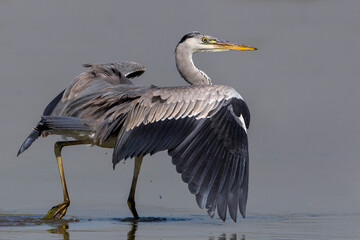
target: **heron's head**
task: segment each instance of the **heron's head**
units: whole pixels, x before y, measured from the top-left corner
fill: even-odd
[[[257,50],[256,48],[244,45],[242,45],[230,42],[213,37],[196,31],[185,34],[182,38],[178,44],[177,47],[181,46],[184,50],[185,49],[191,53],[208,51],[209,52],[234,50],[247,51]]]

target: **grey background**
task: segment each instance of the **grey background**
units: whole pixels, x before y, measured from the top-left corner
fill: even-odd
[[[52,137],[37,140],[31,148],[17,159],[16,154],[21,143],[39,119],[44,108],[75,76],[83,71],[81,64],[131,60],[138,61],[147,67],[146,73],[135,82],[144,85],[173,86],[185,84],[176,71],[173,51],[183,34],[195,30],[228,40],[246,44],[259,48],[256,52],[201,53],[194,56],[194,63],[209,75],[214,83],[233,86],[247,100],[252,116],[249,135],[250,147],[250,184],[248,206],[248,214],[307,213],[343,213],[360,212],[360,176],[359,147],[360,143],[359,110],[360,4],[358,0],[341,1],[331,0],[257,0],[237,1],[233,0],[135,1],[6,1],[0,1],[0,188],[0,212],[31,213],[43,213],[63,199],[56,162],[53,153],[53,143],[60,138]],[[111,150],[83,146],[66,148],[63,153],[65,171],[72,203],[68,214],[130,216],[126,203],[131,181],[133,161],[129,160],[112,171]],[[136,199],[140,215],[168,215],[183,211],[193,214],[207,214],[196,207],[194,196],[189,193],[165,152],[144,159]]]

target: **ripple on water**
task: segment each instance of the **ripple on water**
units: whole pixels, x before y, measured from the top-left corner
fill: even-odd
[[[184,221],[188,221],[192,219],[188,218],[184,218],[166,217],[141,217],[137,220],[136,220],[133,218],[127,217],[129,218],[112,218],[112,221],[119,222],[128,222],[132,223],[135,222],[155,222],[153,223],[160,222],[173,222]]]
[[[42,215],[32,215],[10,214],[0,214],[0,227],[14,227],[18,226],[22,227],[31,226],[38,226],[43,224],[52,225],[65,224],[79,222],[86,222],[90,221],[97,222],[102,222],[125,223],[136,223],[140,222],[145,223],[150,223],[173,222],[182,222],[194,220],[194,218],[172,217],[141,217],[140,219],[136,220],[130,217],[122,218],[112,218],[114,217],[108,218],[81,218],[69,217],[58,220],[57,219],[51,220],[44,220]]]
[[[3,227],[14,227],[18,226],[22,227],[31,226],[38,226],[44,224],[61,224],[73,222],[79,222],[79,219],[75,218],[71,218],[58,220],[42,220],[43,216],[37,215],[19,215],[13,214],[15,215],[0,215],[0,226]]]

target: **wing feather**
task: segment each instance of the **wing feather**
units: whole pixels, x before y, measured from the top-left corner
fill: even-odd
[[[188,116],[192,117],[190,116],[194,116],[190,113],[194,110],[194,108],[197,102],[197,100],[194,100],[190,101],[186,109],[183,109],[185,110],[181,113],[182,117]]]
[[[189,188],[193,188],[196,193],[196,200],[200,208],[204,208],[206,205],[208,195],[210,187],[212,184],[210,181],[213,173],[212,169],[215,169],[218,154],[221,149],[218,145],[209,153],[213,154],[208,156],[208,159],[207,164],[203,172],[198,172],[196,176],[200,176],[198,181],[195,177],[193,180],[189,185]]]
[[[205,161],[207,160],[202,157],[204,150],[204,149],[200,147],[197,147],[190,152],[190,155],[184,157],[184,159],[189,159],[185,164],[180,171],[178,168],[179,168],[179,164],[177,167],[178,172],[181,172],[182,170],[182,178],[185,183],[189,183],[193,175],[192,176],[192,171],[196,171],[196,165],[201,165],[203,161]],[[197,144],[203,140],[203,137],[205,137],[209,135],[208,133],[203,136],[201,136],[202,138],[199,138]],[[191,193],[195,194],[190,189],[189,189]]]
[[[229,186],[228,200],[227,202],[230,216],[235,222],[237,218],[238,203],[239,201],[239,186],[238,188],[239,183],[239,179],[240,175],[239,171],[240,171],[239,165],[240,161],[240,157],[239,155],[235,155],[234,158],[236,165],[236,167],[234,168],[236,172],[232,175],[232,181],[230,181]]]
[[[228,153],[226,159],[227,157],[227,160],[225,164],[224,171],[221,177],[221,179],[218,191],[216,198],[218,214],[220,218],[224,221],[225,221],[227,212],[227,197],[228,197],[227,193],[229,181],[231,176],[230,174],[231,170],[234,166],[233,165],[233,161],[232,154]]]
[[[151,141],[151,139],[153,139],[152,131],[152,127],[149,126],[145,128],[137,128],[138,131],[142,133],[142,135],[143,141],[147,143]],[[137,156],[142,155],[146,155],[147,151],[149,148],[150,144],[143,144],[143,145],[137,152]]]
[[[216,136],[213,135],[212,138],[209,138],[210,145],[208,147],[203,157],[208,160],[206,162],[205,160],[201,166],[196,166],[192,172],[191,175],[192,175],[190,180],[189,181],[189,188],[190,192],[197,195],[202,196],[200,192],[200,188],[203,183],[206,176],[210,168],[211,167],[217,152],[219,150],[219,146],[218,146],[216,141],[215,140]]]
[[[189,103],[183,102],[177,102],[176,106],[172,113],[171,114],[170,116],[169,114],[169,118],[173,118],[178,119],[181,114],[179,114],[182,109],[182,108],[186,107],[184,105]]]
[[[173,127],[174,121],[160,121],[163,125],[163,127],[158,129],[160,130],[160,132],[157,138],[157,142],[153,144],[153,146],[149,149],[149,153],[152,154],[153,154],[159,151],[163,146],[163,145],[167,142],[163,140],[165,139],[169,132]]]
[[[173,122],[172,128],[171,126],[168,131],[166,137],[171,136],[178,136],[180,131],[181,132],[183,137],[179,136],[178,141],[180,142],[192,131],[193,127],[192,127],[195,121],[191,118],[183,118],[185,119],[181,119],[181,121],[170,121]],[[165,140],[158,146],[158,149],[167,149],[169,148],[165,147],[169,145],[169,142]],[[169,140],[172,142],[174,142],[174,140]]]
[[[104,119],[103,127],[113,128],[107,134],[115,129],[119,129],[113,155],[114,166],[124,158],[155,153],[167,149],[173,163],[176,167],[176,171],[180,173],[184,182],[188,184],[189,191],[196,195],[196,200],[199,207],[208,209],[208,214],[213,217],[216,211],[221,219],[225,220],[228,211],[232,219],[236,221],[238,207],[241,214],[245,216],[248,186],[248,156],[246,127],[250,118],[246,103],[230,89],[223,86],[192,86],[188,87],[166,88],[151,88],[142,90],[126,101],[124,94],[117,99],[121,104],[120,110],[114,109],[106,115],[108,120]],[[127,93],[126,97],[132,96],[131,92]],[[119,118],[123,120],[117,122]]]
[[[201,151],[201,156],[199,157],[200,161],[194,161],[192,165],[188,167],[187,171],[183,173],[182,177],[184,182],[188,183],[189,185],[189,189],[192,194],[197,194],[198,192],[198,188],[193,184],[194,178],[196,178],[198,172],[198,176],[201,177],[202,173],[204,173],[206,165],[208,164],[209,154],[213,149],[215,141],[214,136],[210,134],[208,134],[209,139],[206,139],[210,142],[208,143],[205,140],[204,144],[210,144],[207,147],[203,146],[202,153]],[[207,161],[202,161],[204,159]]]
[[[167,104],[161,104],[158,108],[156,114],[155,112],[154,119],[152,120],[157,121],[163,120],[162,119],[163,117],[166,113],[169,107],[169,105]]]
[[[221,149],[220,155],[218,156],[217,161],[216,170],[215,168],[214,174],[211,178],[208,186],[207,187],[208,194],[207,195],[206,205],[205,205],[208,210],[209,217],[213,217],[215,213],[216,205],[216,201],[215,203],[217,193],[219,188],[219,184],[224,165],[222,161],[224,157],[226,154],[225,149]]]
[[[199,159],[195,156],[199,153],[205,149],[201,146],[206,144],[207,137],[208,137],[210,133],[209,129],[206,128],[210,124],[206,124],[206,125],[202,130],[204,131],[199,131],[194,138],[189,141],[190,143],[180,157],[184,160],[179,164],[176,167],[177,172],[185,174],[185,170],[191,165],[191,162],[195,162]]]
[[[196,117],[200,119],[201,118],[207,117],[211,109],[212,110],[216,104],[216,101],[213,102],[209,102],[211,103],[204,104],[203,109],[198,113]]]
[[[166,112],[163,116],[161,120],[170,119],[174,118],[173,117],[173,113],[176,108],[176,106],[179,104],[176,102],[172,102],[174,103],[170,103],[168,108]]]
[[[203,204],[201,205],[208,208],[209,208],[209,205],[206,205],[211,188],[212,188],[221,165],[221,157],[224,150],[216,141],[216,146],[217,146],[214,150],[213,154],[209,159],[209,163],[206,168],[203,174],[202,175],[203,181],[195,182],[194,180],[192,184],[198,184],[197,188],[199,188],[197,196],[197,198],[202,199]]]

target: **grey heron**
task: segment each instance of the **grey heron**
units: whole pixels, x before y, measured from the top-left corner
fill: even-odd
[[[207,209],[210,217],[214,216],[216,209],[220,218],[225,221],[228,209],[231,218],[236,222],[238,209],[244,218],[247,200],[249,161],[247,131],[250,121],[250,114],[247,106],[240,94],[231,87],[222,85],[212,85],[210,78],[193,64],[192,54],[196,52],[210,52],[234,50],[257,50],[255,48],[226,41],[198,32],[190,32],[182,37],[175,50],[176,66],[181,76],[192,85],[173,87],[137,86],[129,78],[140,76],[146,69],[136,62],[126,62],[103,64],[87,64],[88,70],[78,76],[56,97],[46,106],[40,121],[33,129],[20,148],[18,155],[25,151],[40,135],[44,137],[50,134],[60,135],[75,139],[70,141],[60,141],[55,143],[55,154],[59,169],[63,191],[64,201],[49,210],[45,218],[63,218],[70,203],[62,162],[61,151],[64,146],[87,144],[114,149],[112,159],[114,168],[117,163],[126,158],[135,158],[133,179],[128,199],[128,206],[135,219],[139,218],[135,205],[135,190],[143,156],[161,151],[167,150],[177,171],[188,186],[191,193],[196,195],[198,207]]]

